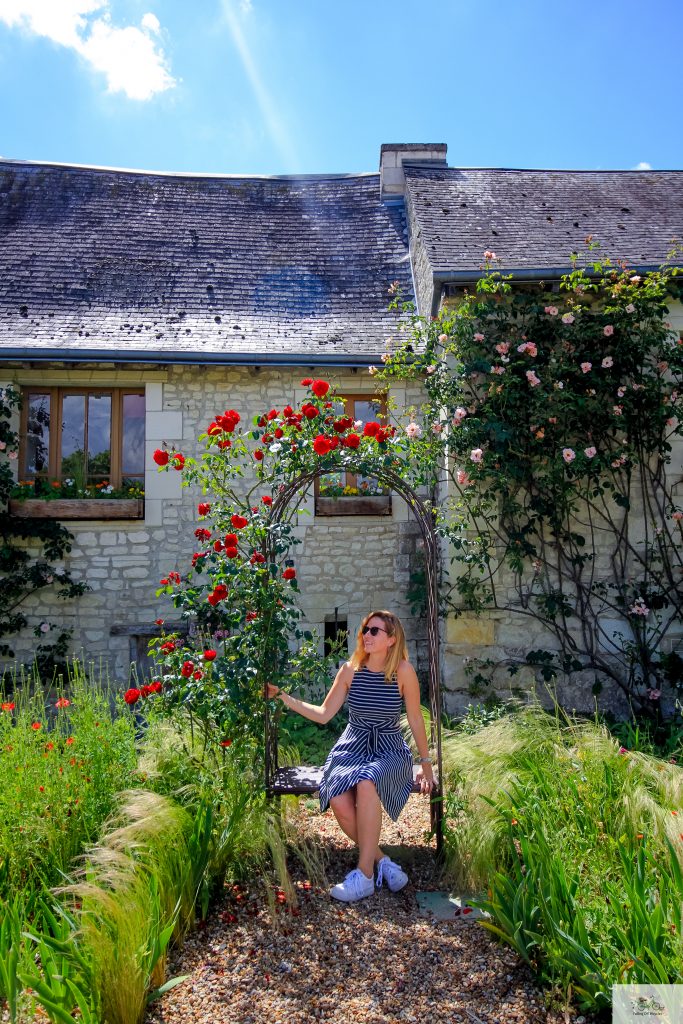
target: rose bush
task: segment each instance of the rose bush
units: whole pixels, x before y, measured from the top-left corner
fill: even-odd
[[[683,344],[666,320],[668,301],[681,293],[672,267],[641,276],[620,265],[596,261],[584,269],[578,266],[560,282],[560,296],[527,286],[517,288],[493,269],[489,253],[477,290],[429,321],[396,298],[394,302],[409,316],[409,338],[386,358],[380,381],[423,373],[427,399],[411,431],[420,455],[408,463],[414,479],[436,463],[446,467],[449,484],[439,514],[440,528],[451,543],[455,568],[452,597],[453,611],[505,610],[518,616],[521,648],[525,620],[534,619],[548,637],[547,648],[527,652],[525,660],[549,680],[560,672],[590,671],[596,693],[607,680],[621,689],[633,708],[657,717],[663,685],[681,689],[683,663],[670,640],[683,617],[683,500],[675,495],[667,471],[674,439],[682,437]],[[508,666],[514,671],[520,660],[511,659]]]
[[[292,530],[300,499],[287,490],[298,479],[305,491],[319,473],[339,474],[348,471],[376,478],[386,471],[402,471],[411,446],[407,434],[386,423],[359,424],[343,413],[343,403],[327,381],[306,378],[302,383],[311,393],[298,409],[289,404],[256,416],[246,424],[235,409],[216,415],[199,438],[204,450],[198,459],[164,446],[153,455],[160,472],[181,471],[184,484],[198,486],[209,499],[197,503],[200,522],[193,535],[198,543],[186,569],[171,569],[161,581],[157,595],[168,594],[187,623],[187,635],[165,632],[150,645],[164,672],[162,702],[167,711],[185,710],[226,750],[235,739],[259,749],[263,741],[263,693],[267,680],[324,684],[333,668],[319,656],[317,639],[300,627],[296,597],[298,582],[292,552],[298,542]]]

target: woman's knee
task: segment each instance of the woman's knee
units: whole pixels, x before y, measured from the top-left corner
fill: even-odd
[[[363,797],[368,798],[377,797],[378,795],[375,783],[371,780],[360,780],[357,785],[357,793],[359,798]]]
[[[354,793],[351,791],[347,791],[330,799],[330,806],[335,813],[347,814],[353,811],[355,807],[355,802]]]

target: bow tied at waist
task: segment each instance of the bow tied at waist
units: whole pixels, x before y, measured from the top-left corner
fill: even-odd
[[[351,718],[349,722],[351,729],[356,733],[365,741],[366,747],[364,752],[365,756],[369,757],[377,753],[379,738],[387,736],[397,737],[401,737],[401,730],[398,728],[393,720],[387,722],[377,721],[370,722],[355,718]]]

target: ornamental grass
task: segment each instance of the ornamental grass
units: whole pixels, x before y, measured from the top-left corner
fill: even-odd
[[[448,730],[443,741],[447,823],[446,850],[448,876],[455,890],[487,894],[473,901],[492,915],[485,926],[513,947],[538,972],[545,983],[575,998],[581,1008],[596,1010],[610,1006],[611,986],[617,983],[680,983],[683,978],[683,769],[675,763],[625,749],[599,723],[575,720],[558,711],[550,715],[536,703],[485,726],[473,735]]]

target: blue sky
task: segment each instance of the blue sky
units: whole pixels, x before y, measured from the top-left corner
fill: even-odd
[[[0,156],[10,158],[176,171],[269,174],[375,171],[381,142],[447,142],[451,166],[592,168],[683,167],[683,136],[680,130],[680,53],[683,42],[682,0],[596,0],[563,4],[541,0],[363,0],[170,0],[0,0]]]

